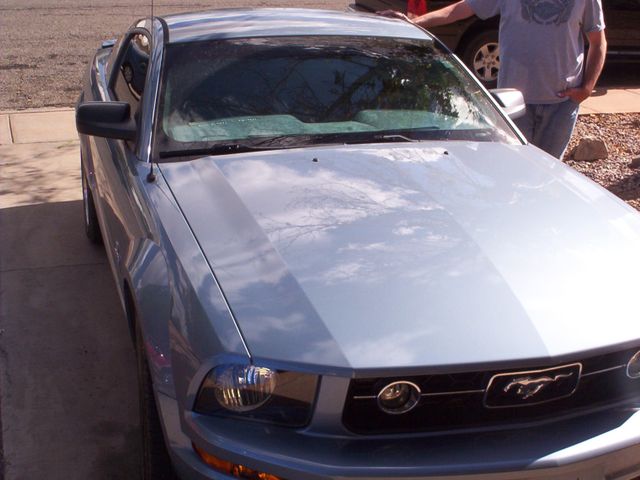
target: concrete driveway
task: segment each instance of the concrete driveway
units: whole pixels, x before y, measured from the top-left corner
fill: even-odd
[[[78,142],[70,111],[13,115],[10,130],[7,115],[0,115],[0,336],[0,409],[4,470],[0,470],[0,477],[8,480],[59,479],[131,479],[139,476],[139,439],[136,367],[132,346],[103,249],[92,246],[84,237],[80,183]]]

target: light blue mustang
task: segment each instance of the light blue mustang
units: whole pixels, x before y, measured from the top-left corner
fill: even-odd
[[[487,92],[436,39],[414,25],[373,16],[306,10],[221,10],[140,20],[115,44],[105,43],[91,64],[78,106],[86,229],[91,241],[103,241],[136,345],[141,386],[144,478],[303,480],[340,479],[630,479],[640,474],[640,330],[637,277],[640,270],[640,215],[617,198],[523,140],[509,119],[524,108],[517,91]]]

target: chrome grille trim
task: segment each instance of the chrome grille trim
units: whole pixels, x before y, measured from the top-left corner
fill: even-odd
[[[477,390],[473,390],[453,391],[442,392],[424,393],[422,395],[423,397],[427,397],[444,396],[453,395],[476,394],[482,394],[486,392],[486,389],[481,389]]]
[[[476,394],[481,394],[485,393],[486,389],[479,389],[477,390],[470,390],[454,391],[438,392],[422,393],[420,397],[425,397],[448,396],[453,395]],[[375,399],[378,397],[370,395],[365,396],[353,396],[352,398],[355,400],[370,400]]]
[[[600,370],[587,373],[583,373],[580,378],[605,373],[619,369],[627,368],[626,367],[626,365],[618,365],[620,366],[616,366],[605,369]]]
[[[467,390],[456,391],[436,392],[422,393],[420,397],[431,397],[452,395],[475,394],[484,394],[486,391],[486,387],[485,389]],[[620,369],[626,368],[626,365],[617,365],[617,366],[586,373],[581,373],[580,378],[601,374]],[[378,398],[374,395],[366,395],[364,396],[353,396],[352,398],[355,400],[370,400]]]

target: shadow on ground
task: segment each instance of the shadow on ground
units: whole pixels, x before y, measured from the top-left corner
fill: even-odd
[[[34,204],[0,209],[0,348],[2,404],[1,409],[6,480],[46,478],[50,479],[130,479],[139,477],[139,437],[136,368],[132,344],[103,249],[90,245],[84,236],[81,200]]]
[[[76,199],[80,198],[80,174],[79,141],[69,141],[68,142],[33,144],[19,144],[0,147],[0,160],[2,172],[0,179],[0,208],[28,204],[41,204]]]

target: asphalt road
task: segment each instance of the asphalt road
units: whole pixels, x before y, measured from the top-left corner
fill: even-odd
[[[0,0],[0,107],[0,111],[44,107],[73,106],[77,97],[85,67],[102,40],[113,38],[124,31],[137,19],[150,14],[150,1],[122,0]],[[226,0],[155,0],[155,13],[160,14],[201,9],[249,6],[293,6],[316,8],[345,9],[348,0]]]

